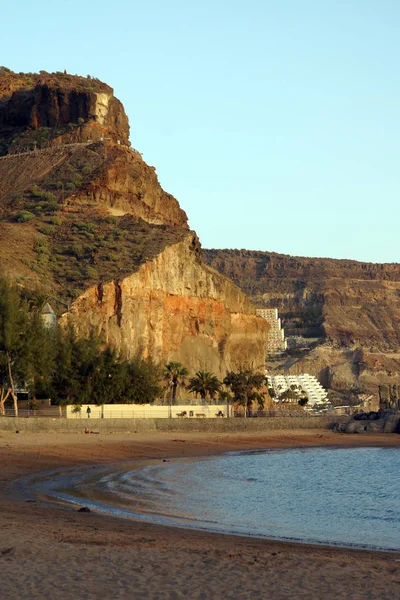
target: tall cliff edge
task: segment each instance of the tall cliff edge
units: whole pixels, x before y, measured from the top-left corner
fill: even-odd
[[[107,137],[122,144],[129,145],[129,123],[121,102],[114,97],[112,88],[95,78],[72,76],[66,73],[58,73],[20,74],[14,73],[3,67],[0,71],[0,148],[4,153],[20,150],[54,140],[83,141],[97,141],[101,138]]]
[[[106,340],[121,348],[128,357],[139,353],[159,361],[178,361],[187,366],[190,371],[205,370],[211,371],[223,377],[227,370],[233,369],[244,363],[250,363],[257,369],[264,369],[267,334],[267,325],[264,320],[255,316],[255,310],[244,293],[223,276],[204,265],[200,259],[197,238],[191,234],[179,243],[169,246],[151,261],[142,265],[137,272],[118,281],[109,282],[100,288],[95,286],[86,291],[72,304],[69,314],[62,317],[74,324],[81,333],[87,335],[92,328],[101,332]]]
[[[255,310],[241,289],[202,262],[199,243],[195,234],[188,229],[187,218],[176,199],[160,187],[154,168],[146,164],[138,151],[130,148],[128,121],[121,103],[114,98],[112,89],[98,80],[70,76],[64,73],[24,75],[0,69],[0,176],[0,272],[24,287],[35,288],[52,303],[59,314],[68,306],[68,313],[62,320],[72,319],[83,336],[93,327],[102,332],[105,339],[123,350],[126,355],[141,353],[158,361],[179,360],[191,370],[208,369],[223,376],[226,370],[246,362],[262,370],[265,358],[267,327],[265,321],[255,316]]]
[[[256,305],[278,307],[286,334],[293,336],[303,336],[315,339],[318,347],[299,357],[292,356],[280,367],[291,372],[308,372],[317,375],[323,384],[334,389],[342,390],[360,388],[375,392],[379,383],[395,383],[400,377],[400,264],[377,264],[335,259],[296,257],[269,252],[238,250],[202,250],[205,261],[240,286]]]

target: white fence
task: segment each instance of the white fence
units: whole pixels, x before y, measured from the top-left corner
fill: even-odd
[[[149,419],[158,418],[186,418],[190,419],[215,418],[227,417],[227,409],[226,404],[216,405],[191,405],[155,406],[148,404],[141,405],[127,404],[107,404],[102,406],[92,405],[83,405],[78,412],[73,406],[66,406],[66,417],[71,419],[106,418],[112,418],[116,419],[123,418]]]

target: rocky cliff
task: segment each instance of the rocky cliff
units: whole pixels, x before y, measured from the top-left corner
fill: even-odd
[[[263,320],[254,316],[255,312],[247,297],[224,277],[203,264],[200,257],[200,250],[196,236],[190,232],[180,243],[169,246],[151,261],[142,265],[137,272],[118,281],[112,281],[100,286],[91,287],[74,302],[68,315],[62,317],[72,322],[86,335],[93,328],[101,332],[106,340],[118,346],[130,357],[138,353],[158,361],[174,360],[186,365],[190,371],[209,370],[221,376],[245,362],[251,363],[257,368],[264,368],[267,331]]]
[[[64,73],[17,74],[1,67],[0,72],[0,142],[3,152],[19,151],[36,144],[53,141],[96,141],[107,136],[114,141],[123,144],[129,144],[129,123],[122,105],[114,96],[113,89],[94,78],[72,76]]]
[[[51,301],[59,314],[69,307],[62,321],[72,320],[82,334],[86,335],[92,327],[102,332],[104,339],[116,345],[128,356],[140,353],[159,361],[179,360],[191,370],[206,369],[223,376],[227,370],[246,361],[259,369],[264,366],[267,328],[265,321],[255,316],[255,310],[241,289],[202,262],[198,238],[188,228],[186,215],[175,199],[160,187],[154,168],[144,162],[139,152],[130,148],[128,121],[122,106],[108,86],[91,78],[73,77],[64,73],[31,75],[15,74],[0,68],[0,141],[3,155],[0,159],[0,272],[26,288],[34,288]]]
[[[286,334],[313,338],[317,347],[307,352],[293,353],[280,368],[293,372],[309,372],[318,376],[323,384],[334,389],[343,391],[359,388],[375,392],[380,383],[395,383],[400,378],[400,265],[363,263],[357,261],[296,257],[273,253],[238,250],[204,250],[203,255],[206,262],[231,279],[245,291],[258,306],[271,306],[279,308]]]

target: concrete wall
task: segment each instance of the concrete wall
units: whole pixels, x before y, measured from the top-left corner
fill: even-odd
[[[101,433],[124,432],[136,433],[141,432],[152,432],[161,431],[182,433],[187,432],[208,432],[212,433],[225,432],[258,432],[272,430],[299,429],[330,429],[334,423],[344,423],[348,420],[347,416],[341,417],[320,416],[316,417],[282,417],[262,418],[208,419],[197,418],[189,419],[84,419],[60,419],[31,417],[27,418],[20,418],[0,417],[0,431],[11,431],[43,433],[47,432],[84,433],[84,429],[90,424],[90,428]]]
[[[161,419],[178,418],[183,412],[187,413],[185,418],[208,418],[217,418],[217,413],[222,412],[226,417],[226,404],[216,405],[183,405],[168,407],[170,406],[155,406],[148,404],[139,405],[137,404],[106,404],[102,406],[92,405],[83,405],[79,412],[74,411],[74,406],[67,406],[65,415],[69,419],[88,419],[87,408],[91,408],[90,419],[102,418],[111,419]]]

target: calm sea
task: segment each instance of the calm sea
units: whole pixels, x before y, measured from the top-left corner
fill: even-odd
[[[323,544],[400,550],[400,449],[383,448],[331,449],[325,448],[233,453],[209,459],[159,461],[138,469],[124,463],[111,468],[65,474],[47,481],[46,490],[48,494],[109,513],[161,523],[253,536]]]

